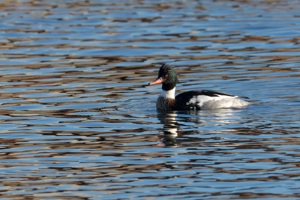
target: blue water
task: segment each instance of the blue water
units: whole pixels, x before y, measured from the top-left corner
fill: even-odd
[[[2,2],[0,8],[0,89],[0,172],[1,176],[0,199],[22,199],[26,198],[49,199],[87,198],[92,199],[277,199],[300,199],[299,154],[300,100],[299,37],[299,1],[188,1],[124,1],[117,2],[95,1],[34,2],[30,1]],[[180,82],[176,92],[199,89],[212,89],[247,97],[252,105],[242,109],[226,109],[210,111],[158,112],[155,107],[155,102],[160,90],[159,86],[141,87],[156,78],[158,69],[163,61],[174,65],[179,75]]]

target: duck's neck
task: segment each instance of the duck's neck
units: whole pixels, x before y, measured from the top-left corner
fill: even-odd
[[[163,90],[162,91],[160,95],[162,97],[166,99],[175,99],[175,93],[176,87],[175,87],[172,89],[167,91]]]
[[[163,90],[159,96],[157,100],[157,108],[161,109],[162,110],[173,110],[175,106],[175,88],[176,90],[175,86],[173,89],[167,91]]]

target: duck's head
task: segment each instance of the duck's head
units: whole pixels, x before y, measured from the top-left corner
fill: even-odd
[[[173,68],[173,67],[167,64],[163,64],[160,68],[158,74],[158,78],[154,81],[149,83],[148,85],[154,85],[162,83],[162,89],[166,91],[172,90],[176,85],[178,81],[177,77],[177,73],[176,72]]]

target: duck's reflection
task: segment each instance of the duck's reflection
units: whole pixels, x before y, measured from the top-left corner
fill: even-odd
[[[176,138],[178,137],[178,132],[179,126],[176,120],[176,117],[177,115],[175,111],[158,111],[157,117],[160,121],[163,126],[162,130],[160,131],[158,135],[162,143],[161,142],[161,146],[169,147],[172,146],[178,146]]]
[[[227,125],[238,124],[242,124],[241,115],[239,114],[241,110],[227,109],[218,109],[220,110],[200,111],[187,111],[183,112],[177,111],[157,111],[157,117],[163,126],[161,130],[158,134],[158,136],[161,142],[159,146],[170,147],[176,147],[180,145],[180,141],[189,142],[202,141],[204,138],[191,136],[191,135],[196,134],[206,134],[210,132],[217,133],[222,133],[224,132],[235,131],[230,129],[226,129]],[[184,134],[184,140],[178,140],[178,137],[182,137]],[[181,129],[179,128],[181,124]],[[219,127],[225,127],[223,128]]]

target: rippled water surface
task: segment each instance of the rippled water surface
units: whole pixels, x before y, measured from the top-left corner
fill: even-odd
[[[242,199],[246,198],[277,199],[300,199],[300,194],[300,67],[300,3],[295,0],[214,1],[210,0],[202,1],[193,0],[179,1],[49,1],[5,0],[0,2],[0,105],[0,172],[1,176],[0,195],[2,199],[141,199]],[[180,75],[180,83],[177,87],[178,92],[199,89],[212,89],[249,97],[252,104],[245,109],[190,112],[157,112],[154,104],[161,87],[141,87],[146,83],[155,79],[158,68],[163,62],[173,64]]]

